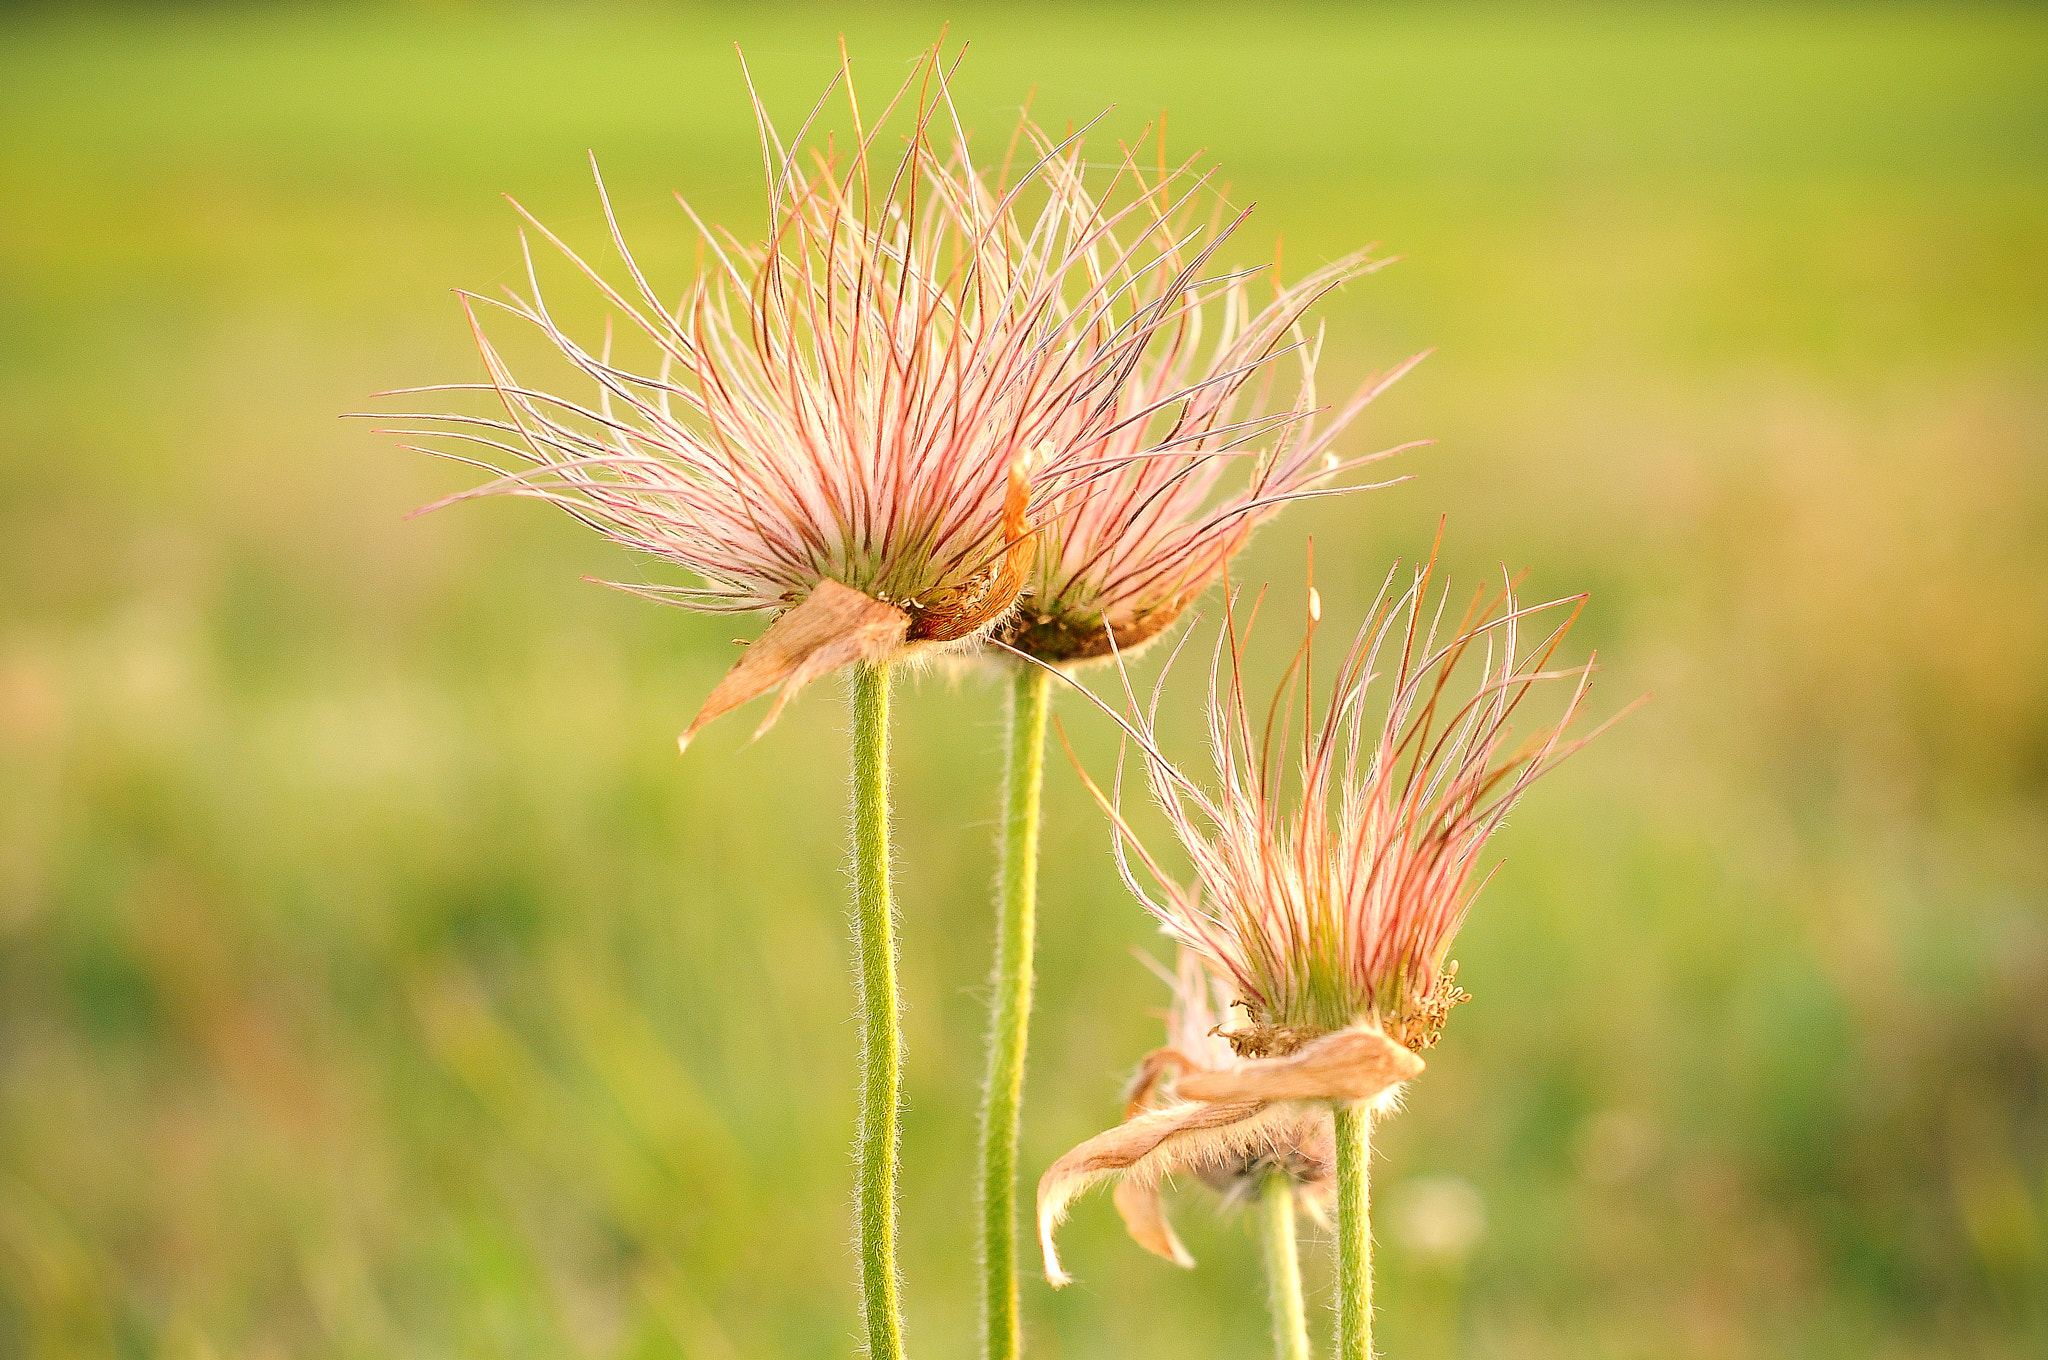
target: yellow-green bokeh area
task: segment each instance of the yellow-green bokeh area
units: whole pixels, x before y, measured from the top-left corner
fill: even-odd
[[[39,1357],[833,1357],[854,1350],[848,1149],[854,1110],[840,686],[822,684],[754,746],[742,713],[677,759],[673,737],[756,623],[699,619],[584,583],[583,577],[670,579],[541,507],[504,501],[402,520],[471,476],[337,418],[385,388],[481,375],[450,287],[488,292],[521,276],[509,192],[603,259],[587,149],[665,291],[693,267],[673,189],[745,233],[761,221],[760,169],[734,39],[777,118],[800,121],[849,40],[862,82],[879,89],[951,19],[963,119],[995,137],[1031,87],[1047,121],[1111,112],[1105,140],[1170,109],[1173,145],[1209,148],[1254,214],[1238,255],[1283,249],[1290,272],[1372,239],[1406,259],[1327,305],[1330,391],[1428,345],[1439,350],[1359,427],[1353,449],[1432,435],[1403,486],[1289,515],[1239,568],[1296,601],[1310,531],[1327,629],[1357,619],[1392,558],[1422,552],[1447,514],[1446,567],[1462,585],[1507,562],[1538,593],[1593,589],[1580,644],[1601,649],[1600,712],[1648,690],[1655,700],[1528,800],[1457,952],[1472,993],[1378,1148],[1380,1344],[1393,1357],[2014,1357],[2043,1354],[2048,1311],[2048,20],[2017,6],[1296,7],[1233,8],[597,9],[10,10],[0,45],[0,1354]],[[904,1264],[915,1353],[974,1353],[973,1112],[981,1063],[1001,686],[932,672],[898,703],[900,886],[908,1040]],[[1023,1133],[1026,1175],[1116,1117],[1121,1076],[1158,1038],[1159,987],[1128,952],[1159,941],[1115,879],[1101,820],[1057,754],[1048,785],[1041,1003]],[[1034,1356],[1255,1356],[1268,1343],[1252,1236],[1188,1186],[1173,1207],[1201,1267],[1183,1273],[1132,1248],[1099,1197],[1066,1230],[1072,1290],[1024,1286]],[[1069,698],[1061,712],[1098,776],[1115,757],[1107,726]],[[1327,1336],[1327,1239],[1309,1234],[1312,1321]],[[557,273],[561,317],[595,336],[603,308]],[[1193,761],[1197,665],[1168,705]]]

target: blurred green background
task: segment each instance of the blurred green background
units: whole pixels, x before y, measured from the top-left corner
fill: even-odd
[[[645,569],[561,516],[509,501],[402,519],[470,476],[337,418],[383,388],[481,375],[450,286],[489,291],[519,274],[511,191],[578,245],[605,251],[584,153],[595,148],[642,260],[674,291],[692,268],[674,189],[745,232],[761,220],[759,165],[734,40],[776,116],[793,126],[831,73],[840,29],[877,90],[951,19],[964,118],[994,137],[1032,86],[1048,122],[1100,111],[1127,137],[1164,107],[1179,149],[1209,148],[1254,214],[1239,253],[1257,259],[1283,234],[1291,272],[1372,239],[1406,260],[1330,302],[1330,383],[1439,347],[1359,428],[1353,449],[1434,435],[1400,488],[1316,506],[1265,532],[1238,573],[1297,591],[1307,531],[1333,626],[1446,515],[1454,580],[1508,561],[1539,591],[1594,590],[1581,641],[1603,653],[1602,712],[1647,689],[1655,702],[1537,791],[1499,843],[1507,859],[1457,949],[1472,993],[1379,1150],[1381,1346],[1390,1357],[2041,1356],[2048,1325],[2048,17],[2018,6],[1314,7],[1232,8],[382,8],[7,11],[0,27],[0,1356],[842,1356],[855,1348],[848,1196],[854,1038],[843,904],[844,705],[825,683],[752,747],[741,714],[677,759],[673,737],[756,623],[697,619],[583,582]],[[899,833],[909,1049],[905,1253],[912,1348],[926,1357],[974,1352],[972,1171],[1002,688],[984,675],[930,673],[899,700]],[[1157,1039],[1158,986],[1128,952],[1159,941],[1115,881],[1101,821],[1058,756],[1049,775],[1041,1004],[1024,1129],[1027,1174],[1116,1117],[1120,1077]],[[1024,1287],[1036,1357],[1263,1354],[1262,1289],[1246,1227],[1187,1190],[1176,1216],[1202,1266],[1184,1274],[1128,1245],[1105,1199],[1085,1202],[1065,1237],[1075,1288]],[[1104,724],[1067,701],[1069,728],[1098,772],[1114,757]],[[573,285],[553,299],[588,334],[602,312]],[[1329,1272],[1310,1250],[1319,1329]]]

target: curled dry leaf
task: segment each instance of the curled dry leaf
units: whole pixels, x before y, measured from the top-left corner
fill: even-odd
[[[771,727],[790,698],[815,678],[854,661],[883,659],[903,645],[911,620],[904,610],[826,578],[803,601],[780,616],[717,685],[679,740],[684,749],[707,722],[780,685],[780,693],[755,735]]]

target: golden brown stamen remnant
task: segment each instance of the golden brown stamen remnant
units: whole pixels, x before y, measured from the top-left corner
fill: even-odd
[[[1421,1004],[1418,1010],[1397,1024],[1395,1037],[1412,1051],[1420,1051],[1434,1046],[1438,1041],[1449,1012],[1457,1005],[1472,998],[1470,994],[1454,983],[1459,965],[1457,960],[1452,960],[1437,979],[1434,990]]]
[[[1239,1058],[1274,1058],[1288,1056],[1322,1035],[1324,1031],[1275,1025],[1253,1019],[1247,1026],[1234,1030],[1224,1030],[1220,1024],[1212,1028],[1209,1033],[1226,1040]]]

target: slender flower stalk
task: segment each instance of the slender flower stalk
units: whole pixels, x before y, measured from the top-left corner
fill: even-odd
[[[863,1080],[857,1150],[857,1244],[861,1262],[861,1286],[869,1352],[877,1360],[900,1360],[903,1350],[895,1244],[902,1041],[900,1037],[889,823],[889,676],[887,663],[863,662],[852,672],[854,868],[855,896],[853,919],[858,965]]]
[[[1045,736],[1050,703],[1050,674],[1031,667],[1013,674],[1009,709],[1001,874],[997,914],[997,948],[983,1120],[981,1176],[985,1343],[988,1357],[1012,1360],[1022,1352],[1019,1295],[1015,1265],[1016,1157],[1034,974],[1036,878]]]
[[[1338,1360],[1372,1360],[1372,1282],[1369,1175],[1371,1114],[1366,1105],[1341,1105],[1335,1112],[1335,1138],[1338,1186]]]
[[[1260,1193],[1259,1211],[1262,1249],[1268,1280],[1269,1303],[1277,1360],[1308,1360],[1309,1350],[1296,1232],[1295,1193],[1289,1178],[1279,1171],[1269,1172]]]
[[[1225,980],[1245,1022],[1218,1034],[1242,1061],[1229,1069],[1183,1071],[1173,1085],[1179,1104],[1144,1115],[1081,1145],[1050,1167],[1039,1188],[1039,1215],[1049,1279],[1063,1282],[1051,1235],[1073,1197],[1108,1173],[1147,1180],[1255,1145],[1311,1108],[1334,1120],[1338,1209],[1340,1356],[1352,1360],[1370,1356],[1369,1119],[1390,1111],[1402,1085],[1424,1069],[1418,1052],[1435,1043],[1449,1009],[1465,999],[1447,950],[1476,891],[1482,848],[1532,781],[1586,741],[1565,736],[1585,699],[1592,666],[1550,669],[1584,597],[1522,607],[1509,584],[1481,594],[1446,628],[1447,597],[1430,600],[1430,565],[1398,593],[1392,572],[1339,666],[1319,718],[1314,707],[1312,642],[1321,604],[1310,586],[1307,633],[1272,702],[1256,714],[1244,691],[1244,642],[1229,604],[1212,661],[1208,729],[1217,778],[1208,788],[1191,780],[1161,752],[1153,724],[1161,689],[1142,705],[1125,677],[1130,716],[1119,720],[1141,751],[1150,787],[1195,871],[1192,886],[1177,882],[1129,831],[1115,799],[1089,783],[1114,825],[1116,854],[1128,886],[1171,936]],[[1538,684],[1573,680],[1561,716],[1515,745],[1510,726]],[[1526,649],[1521,634],[1552,611],[1568,611]],[[1294,698],[1303,706],[1298,747],[1288,736]],[[1376,714],[1366,700],[1384,682],[1384,707]],[[1133,851],[1151,886],[1130,868]]]

